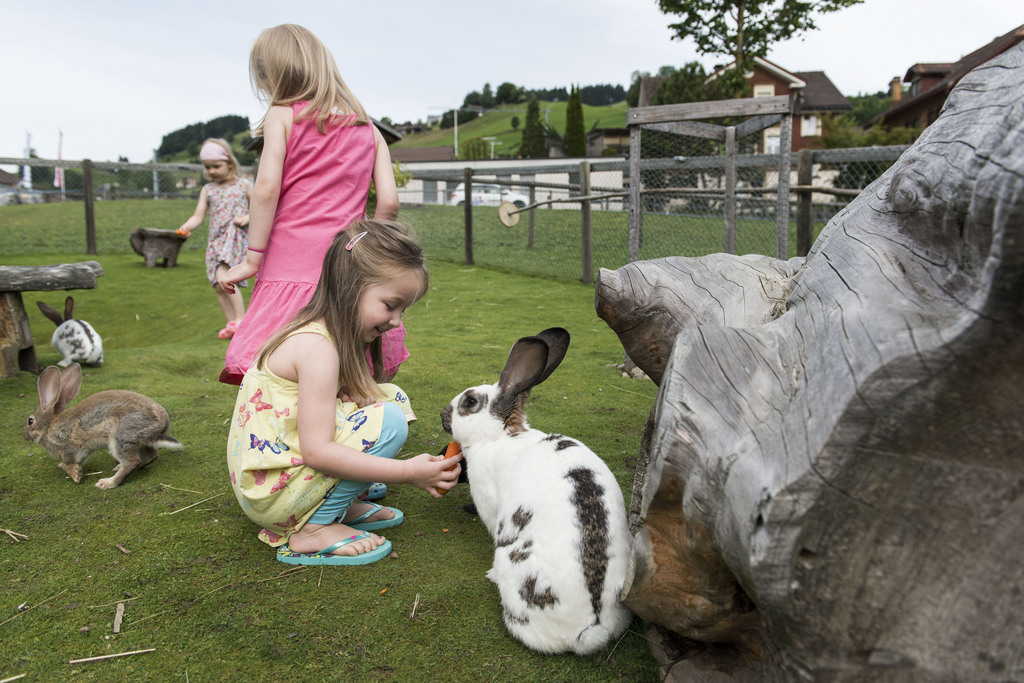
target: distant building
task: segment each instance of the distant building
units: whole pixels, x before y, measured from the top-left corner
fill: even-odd
[[[806,148],[821,148],[822,118],[830,114],[840,114],[853,108],[850,102],[835,86],[823,71],[791,72],[765,59],[754,57],[754,69],[745,76],[752,97],[771,97],[792,94],[796,99],[792,130],[792,152]],[[613,148],[628,156],[628,134],[624,140],[621,133],[627,129],[595,129],[588,136],[588,156],[604,155],[606,149]],[[648,106],[665,77],[642,77],[639,87],[638,107]],[[757,150],[764,153],[778,153],[781,127],[775,126],[765,130]],[[716,69],[708,79],[716,78],[718,74],[732,66],[731,64]]]
[[[783,95],[793,95],[796,101],[792,124],[792,151],[797,152],[803,148],[821,148],[822,122],[823,116],[842,113],[852,109],[851,103],[835,86],[823,71],[790,72],[780,66],[760,57],[754,57],[754,69],[746,75],[752,97],[771,97]],[[778,153],[780,129],[773,126],[765,131],[759,151],[766,153]],[[731,64],[717,70],[710,78],[733,66]]]
[[[908,93],[904,94],[898,77],[894,78],[891,85],[892,106],[873,120],[887,128],[902,127],[925,128],[937,118],[950,92],[967,73],[1024,40],[1024,24],[999,37],[982,47],[952,63],[916,63],[907,70],[902,80],[910,85]]]
[[[392,161],[407,163],[411,163],[445,161],[449,161],[455,159],[453,145],[443,145],[445,146],[425,147],[415,147],[393,148],[389,149]]]

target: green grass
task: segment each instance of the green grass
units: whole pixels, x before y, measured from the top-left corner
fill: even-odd
[[[535,213],[533,245],[529,246],[528,218],[526,213],[520,214],[520,221],[514,228],[508,228],[501,224],[496,207],[473,207],[473,255],[475,264],[491,268],[576,281],[582,281],[581,211],[569,209],[538,209]],[[724,251],[724,219],[720,217],[647,213],[644,218],[640,260],[676,256],[700,256]],[[422,241],[431,253],[452,261],[465,261],[464,207],[425,205],[402,210],[403,215],[417,227]],[[592,212],[593,270],[595,278],[599,268],[616,269],[628,263],[628,214],[623,211],[596,211]],[[741,218],[737,220],[736,253],[775,255],[775,220]],[[796,222],[790,222],[789,256],[796,256]]]
[[[503,105],[470,122],[458,124],[459,143],[476,138],[495,137],[498,143],[495,147],[495,156],[516,158],[525,124],[527,104]],[[628,105],[623,101],[612,105],[598,107],[583,105],[584,125],[585,131],[594,128],[625,127]],[[450,146],[454,144],[454,128],[442,129],[438,127],[423,133],[408,135],[392,146],[396,148]],[[560,133],[565,134],[567,102],[540,102],[540,115],[543,122],[547,111],[546,123]],[[511,120],[513,116],[519,117],[519,127],[512,129]]]
[[[36,265],[98,259],[105,271],[96,290],[75,290],[76,313],[93,324],[104,340],[105,366],[84,369],[83,394],[123,387],[146,393],[169,409],[173,434],[185,444],[185,452],[164,452],[156,463],[132,474],[120,488],[103,492],[92,485],[114,465],[108,453],[98,453],[88,463],[86,483],[75,486],[40,447],[22,440],[23,419],[36,407],[35,376],[24,372],[0,384],[0,527],[28,536],[18,542],[0,532],[0,679],[26,674],[25,680],[351,680],[514,680],[518,681],[657,680],[657,667],[636,622],[616,646],[591,658],[540,655],[525,649],[505,632],[497,590],[484,576],[494,547],[480,521],[462,510],[471,498],[463,485],[439,501],[411,486],[393,486],[385,502],[406,512],[407,522],[388,533],[398,556],[363,568],[288,569],[255,537],[259,529],[241,514],[226,478],[225,445],[235,388],[216,382],[226,344],[215,335],[224,322],[203,273],[203,234],[194,234],[174,269],[148,269],[128,245],[128,232],[135,226],[174,228],[193,210],[191,201],[110,202],[97,207],[98,256],[85,256],[81,204],[3,207],[0,213],[5,265]],[[447,441],[437,415],[450,398],[467,386],[495,381],[513,340],[553,324],[567,326],[574,338],[565,362],[532,396],[529,411],[532,425],[580,437],[609,463],[628,499],[640,435],[657,390],[651,382],[623,379],[610,365],[622,360],[617,338],[594,313],[592,288],[574,282],[530,277],[444,261],[430,249],[431,291],[406,315],[411,355],[395,380],[409,393],[418,416],[404,453],[437,452]],[[60,308],[65,292],[27,293],[24,297],[42,366],[60,360],[47,343],[54,327],[34,306],[40,299]],[[71,666],[68,660],[148,649],[153,652]],[[118,601],[126,605],[120,634],[112,631]]]

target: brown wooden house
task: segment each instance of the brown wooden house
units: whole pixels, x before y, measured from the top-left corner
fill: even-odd
[[[766,59],[754,57],[755,67],[747,76],[750,97],[769,97],[792,94],[796,99],[792,131],[792,152],[806,148],[821,148],[822,118],[830,114],[840,114],[852,108],[850,102],[835,86],[823,71],[790,72]],[[646,77],[641,80],[638,106],[649,106],[651,100],[664,78],[660,77]],[[778,151],[779,131],[777,127],[766,131],[758,147],[761,152],[772,153]],[[708,79],[716,78],[719,73],[732,66],[731,64],[717,69]]]
[[[938,116],[950,92],[967,73],[1024,40],[1024,24],[1014,29],[953,63],[917,63],[908,69],[902,79],[904,83],[909,83],[909,92],[904,94],[898,78],[892,79],[892,106],[874,119],[873,123],[879,123],[887,128],[901,127],[924,128],[932,123]]]
[[[822,120],[825,116],[849,111],[852,107],[848,99],[840,92],[823,71],[791,72],[776,64],[760,57],[754,57],[754,69],[746,75],[751,97],[771,97],[790,94],[796,98],[796,104],[792,124],[792,151],[797,152],[803,148],[821,148]],[[778,151],[778,128],[765,130],[760,152],[772,153]],[[714,77],[731,65],[715,71]]]

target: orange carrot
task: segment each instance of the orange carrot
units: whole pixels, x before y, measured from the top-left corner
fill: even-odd
[[[448,445],[444,454],[444,458],[447,459],[453,457],[461,452],[461,448],[459,442],[451,441]],[[440,495],[445,495],[448,490],[439,489]],[[445,471],[450,471],[454,470],[456,466],[454,465],[446,469]]]

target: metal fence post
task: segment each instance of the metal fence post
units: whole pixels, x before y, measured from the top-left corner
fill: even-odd
[[[814,150],[808,148],[798,151],[797,185],[801,187],[797,192],[798,199],[796,223],[796,252],[797,256],[806,256],[809,251],[813,241],[812,192],[808,189],[802,189],[809,187],[813,184],[813,174]]]
[[[473,248],[473,231],[472,210],[473,206],[472,197],[472,185],[473,169],[470,167],[464,167],[464,212],[465,234],[465,260],[467,265],[474,265]]]
[[[640,250],[643,219],[643,208],[641,202],[641,126],[630,126],[629,186],[629,203],[627,249],[627,261],[632,262],[638,260]]]
[[[532,248],[534,244],[535,207],[529,209],[527,213],[528,217],[528,240],[527,244],[528,248]],[[529,205],[532,206],[536,201],[536,186],[531,184],[529,187]]]
[[[593,247],[590,199],[581,202],[581,229],[582,251],[582,264],[583,282],[588,285],[593,284]],[[580,166],[580,195],[586,197],[590,195],[590,161],[581,161]]]
[[[94,255],[97,253],[96,243],[94,203],[95,199],[93,190],[92,167],[92,162],[88,159],[82,160],[83,184],[83,188],[85,211],[87,254]]]

